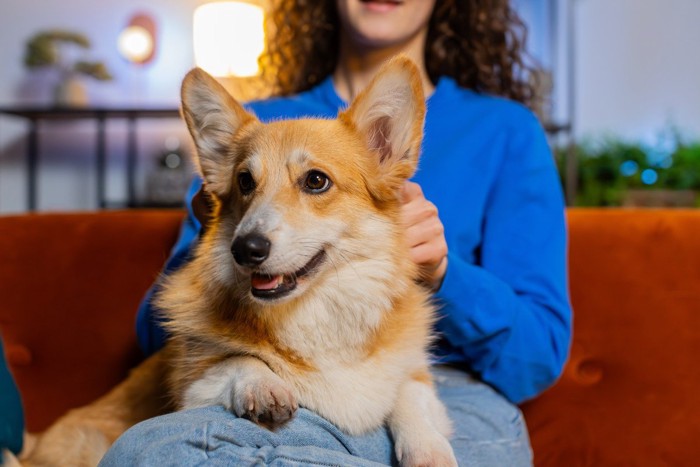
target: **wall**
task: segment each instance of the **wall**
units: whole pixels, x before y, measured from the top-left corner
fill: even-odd
[[[700,135],[700,55],[696,50],[700,41],[700,0],[513,0],[531,27],[529,45],[534,54],[543,64],[555,66],[555,121],[566,121],[572,111],[577,138],[610,133],[630,138],[651,140],[668,122],[672,122],[691,135]],[[95,42],[89,56],[105,60],[118,78],[112,83],[91,83],[90,91],[95,103],[115,104],[129,102],[176,105],[180,80],[193,63],[191,47],[192,13],[203,0],[99,0],[0,0],[0,17],[0,105],[16,102],[18,98],[26,102],[48,102],[50,98],[50,77],[28,72],[21,65],[24,43],[32,33],[46,28],[61,27],[82,31]],[[42,133],[39,209],[44,210],[96,209],[92,152],[94,133],[91,124],[53,123],[44,127]],[[0,117],[0,213],[24,211],[24,146],[25,124],[15,119]],[[161,47],[154,63],[144,70],[130,69],[116,51],[116,36],[131,14],[142,9],[152,13],[159,23]],[[142,124],[140,128],[140,185],[167,137],[175,136],[188,145],[188,138],[180,122]],[[107,186],[110,199],[123,199],[125,190],[124,174],[125,128],[123,122],[115,122],[108,133],[109,171]],[[573,105],[569,105],[567,62],[567,19],[570,6],[574,12],[575,90]],[[557,16],[557,30],[553,30],[549,14]],[[559,39],[549,43],[550,33]]]
[[[575,5],[576,31],[576,74],[575,78],[576,100],[575,122],[578,135],[582,137],[610,133],[633,139],[652,141],[668,122],[674,124],[690,136],[700,137],[700,2],[696,0],[572,0]]]
[[[17,103],[48,104],[51,100],[53,83],[57,77],[48,72],[28,72],[22,64],[25,41],[37,31],[55,28],[75,30],[88,35],[93,44],[85,58],[104,60],[116,79],[111,82],[88,82],[89,95],[95,104],[116,105],[136,104],[177,107],[180,81],[193,62],[191,42],[193,12],[201,0],[151,0],[147,2],[132,0],[1,0],[0,8],[0,64],[0,106]],[[88,123],[49,122],[41,128],[39,210],[80,210],[96,208],[93,148],[95,143],[94,124]],[[25,209],[25,175],[24,156],[26,123],[14,118],[0,117],[0,213],[20,212]],[[117,36],[134,12],[147,11],[157,20],[160,47],[153,63],[141,69],[130,66],[117,52],[116,43]],[[140,173],[146,172],[154,164],[153,157],[163,149],[165,139],[174,136],[189,145],[184,126],[177,120],[141,124],[138,129],[139,139]],[[116,121],[109,126],[108,137],[109,176],[107,182],[108,199],[123,200],[125,195],[125,122]]]

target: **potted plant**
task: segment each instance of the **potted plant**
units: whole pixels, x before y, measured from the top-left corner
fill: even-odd
[[[576,198],[571,203],[578,206],[697,206],[699,200],[697,195],[700,190],[700,142],[691,143],[684,140],[676,130],[672,130],[664,149],[645,144],[624,141],[617,138],[609,138],[597,141],[590,141],[576,146],[575,153],[578,174]],[[559,161],[563,165],[564,158],[560,153]],[[560,173],[564,173],[560,166]]]
[[[81,49],[90,49],[90,42],[84,35],[69,31],[57,30],[41,31],[31,37],[27,43],[24,58],[24,65],[30,69],[42,67],[55,67],[59,71],[60,79],[54,93],[55,103],[60,106],[83,106],[88,104],[87,94],[83,83],[79,78],[84,75],[102,81],[112,80],[112,76],[104,64],[98,61],[68,60],[64,49],[70,47]]]

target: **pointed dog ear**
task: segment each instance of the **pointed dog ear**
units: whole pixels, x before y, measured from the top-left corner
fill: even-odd
[[[366,88],[356,98],[348,109],[339,115],[340,121],[354,128],[360,133],[371,152],[377,158],[381,178],[391,190],[397,190],[405,180],[411,177],[416,170],[422,139],[425,114],[425,105],[421,79],[416,65],[408,58],[399,56],[386,63]]]
[[[258,120],[249,113],[211,76],[199,68],[195,68],[188,73],[184,79],[181,90],[182,112],[197,149],[196,164],[205,184],[207,190],[221,197],[230,191],[232,182],[231,169],[233,164],[231,148],[234,136],[245,124]]]

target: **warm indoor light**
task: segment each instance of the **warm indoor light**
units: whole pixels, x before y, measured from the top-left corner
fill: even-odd
[[[194,48],[196,65],[213,75],[219,77],[233,76],[240,77],[247,77],[256,75],[259,71],[257,60],[264,48],[263,9],[259,6],[250,3],[233,1],[208,3],[197,8],[194,14]]]
[[[123,30],[118,39],[118,44],[119,52],[127,59],[132,62],[140,63],[144,62],[146,58],[150,56],[153,50],[153,41],[149,32],[144,28],[140,26],[129,26]]]
[[[156,52],[156,36],[157,30],[155,21],[149,14],[141,12],[133,15],[126,26],[119,35],[117,43],[118,49],[121,55],[127,60],[133,63],[141,65],[147,64],[153,60]]]

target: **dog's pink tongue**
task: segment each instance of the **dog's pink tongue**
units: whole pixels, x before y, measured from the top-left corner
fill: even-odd
[[[254,274],[251,278],[251,286],[256,289],[261,290],[271,290],[277,287],[281,284],[283,280],[283,276],[279,275],[274,277],[267,276]]]

